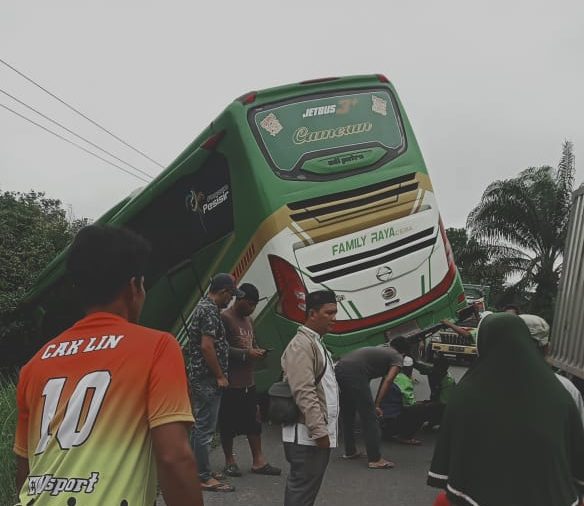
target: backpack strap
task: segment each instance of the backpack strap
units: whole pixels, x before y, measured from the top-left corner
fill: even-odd
[[[324,356],[324,366],[322,371],[319,375],[315,380],[315,385],[318,385],[321,381],[327,369],[329,360],[327,351],[323,346]]]

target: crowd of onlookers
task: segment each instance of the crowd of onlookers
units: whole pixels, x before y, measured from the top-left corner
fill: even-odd
[[[359,414],[369,469],[390,469],[394,464],[380,455],[380,423],[384,434],[406,444],[420,444],[413,436],[424,424],[430,429],[441,426],[427,483],[445,490],[437,499],[437,504],[533,506],[580,505],[584,489],[584,407],[580,393],[567,379],[553,373],[545,358],[549,348],[549,325],[537,315],[516,315],[510,310],[495,314],[484,312],[476,333],[478,357],[455,389],[444,357],[439,357],[433,365],[416,363],[410,353],[412,346],[402,337],[397,337],[384,346],[360,348],[343,356],[336,365],[337,390],[331,377],[326,387],[315,380],[320,370],[316,357],[330,358],[320,339],[329,329],[337,309],[333,292],[315,292],[307,296],[307,319],[284,353],[282,364],[306,420],[293,426],[297,436],[292,443],[292,428],[284,428],[286,453],[291,466],[286,488],[285,505],[312,505],[325,472],[331,445],[337,442],[336,428],[326,424],[338,415],[339,397],[346,459],[359,458],[354,435],[355,412]],[[428,376],[431,387],[431,399],[420,402],[415,399],[412,371],[414,367]],[[309,458],[318,455],[319,466],[301,466],[298,458],[292,459],[289,455],[307,455],[301,446],[313,441]],[[376,397],[371,394],[370,380],[382,378]],[[321,401],[308,404],[305,400],[310,396]],[[300,351],[304,357],[301,363],[294,358]],[[304,381],[297,380],[299,367]]]
[[[158,482],[168,506],[203,505],[202,492],[234,492],[230,477],[242,476],[232,449],[235,436],[246,435],[252,456],[251,473],[280,476],[281,470],[268,462],[262,450],[258,395],[254,381],[254,367],[272,351],[258,346],[251,317],[261,297],[257,288],[249,283],[238,285],[231,274],[217,273],[193,312],[184,358],[176,340],[168,334],[136,325],[145,297],[143,278],[150,248],[141,237],[121,229],[96,225],[81,230],[69,252],[68,270],[88,316],[45,345],[22,371],[18,389],[18,424],[15,446],[18,464],[17,479],[22,506],[62,498],[61,504],[152,505]],[[396,465],[380,454],[383,437],[415,447],[419,430],[439,431],[427,484],[444,489],[435,504],[503,506],[579,506],[584,488],[584,405],[581,395],[568,379],[554,373],[545,360],[549,347],[549,326],[540,316],[512,314],[517,308],[494,314],[483,312],[475,336],[479,356],[456,386],[446,357],[437,354],[431,364],[417,359],[416,344],[399,335],[383,345],[362,347],[345,354],[335,363],[322,338],[331,331],[337,315],[337,297],[333,291],[321,290],[306,295],[306,319],[289,342],[281,358],[284,385],[296,414],[293,421],[282,426],[283,451],[289,465],[284,496],[285,506],[309,506],[315,502],[329,462],[331,449],[344,443],[343,459],[354,460],[361,458],[355,435],[360,433],[369,470],[388,470]],[[212,471],[208,455],[218,427],[225,463],[222,471]],[[413,370],[428,378],[430,398],[416,399]],[[379,379],[379,388],[372,390],[371,381]],[[449,321],[454,331],[466,331]]]

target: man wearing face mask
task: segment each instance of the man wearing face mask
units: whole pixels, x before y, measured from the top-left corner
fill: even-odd
[[[234,277],[226,273],[219,273],[212,278],[208,294],[201,298],[194,310],[189,332],[189,341],[187,345],[187,365],[191,388],[195,425],[192,435],[192,442],[199,469],[202,490],[221,492],[233,492],[234,487],[217,479],[211,472],[209,460],[209,450],[216,427],[222,394],[223,390],[229,386],[228,376],[228,363],[229,345],[226,338],[225,328],[220,315],[220,310],[227,307],[234,296],[241,297],[244,293],[237,289]]]

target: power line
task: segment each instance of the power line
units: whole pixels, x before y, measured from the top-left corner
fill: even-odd
[[[0,107],[1,107],[9,111],[27,121],[37,126],[61,139],[73,145],[87,153],[111,165],[127,174],[132,176],[146,183],[150,182],[142,177],[108,160],[93,152],[57,133],[36,122],[5,105],[0,103]]]
[[[93,120],[77,109],[72,106],[24,74],[2,59],[0,57],[0,62],[12,70],[31,83],[39,88],[64,105],[84,118],[88,121],[113,137],[123,144],[146,158],[160,167],[164,169],[164,166],[141,151],[135,148],[122,139]]]
[[[150,178],[154,177],[152,175],[129,163],[91,141],[75,132],[29,105],[4,90],[0,88],[0,92],[32,111],[78,138],[84,141],[115,159],[131,167],[138,172]]]

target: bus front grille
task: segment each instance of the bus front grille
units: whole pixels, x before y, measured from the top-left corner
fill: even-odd
[[[360,253],[312,265],[307,267],[308,271],[314,275],[308,275],[312,281],[316,283],[322,283],[343,276],[364,270],[373,267],[378,266],[427,248],[432,248],[436,242],[437,236],[434,231],[434,227],[430,227],[421,231],[399,240],[393,242],[385,246]]]

